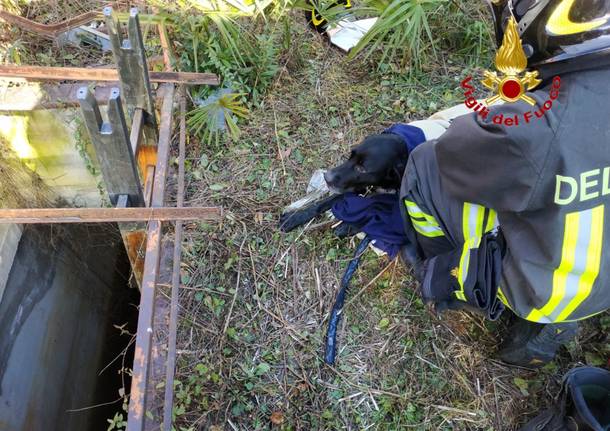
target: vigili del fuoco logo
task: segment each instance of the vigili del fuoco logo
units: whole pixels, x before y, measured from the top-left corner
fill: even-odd
[[[493,90],[496,94],[488,98],[482,103],[476,100],[473,96],[475,89],[471,83],[473,78],[469,75],[461,83],[466,98],[463,103],[483,118],[487,118],[490,112],[488,106],[501,100],[507,103],[511,103],[521,100],[533,106],[537,105],[535,100],[524,93],[535,89],[541,81],[538,77],[538,71],[526,71],[527,59],[519,37],[516,20],[512,16],[508,22],[501,46],[496,54],[495,61],[496,69],[501,73],[486,71],[482,84],[488,89]],[[516,126],[524,123],[528,123],[534,119],[543,117],[545,112],[551,109],[554,101],[558,97],[561,84],[560,76],[554,76],[548,100],[540,107],[533,111],[527,111],[521,115],[505,116],[499,113],[492,117],[492,122],[496,124],[503,124],[507,126]]]

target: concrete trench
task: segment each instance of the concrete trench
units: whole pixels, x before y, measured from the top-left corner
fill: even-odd
[[[22,231],[16,245],[14,229],[2,244],[2,260],[14,253],[14,258],[5,282],[0,303],[0,430],[84,430],[106,429],[108,419],[121,409],[121,402],[94,408],[86,408],[118,399],[122,381],[119,371],[123,364],[122,357],[107,367],[128,344],[130,338],[113,326],[126,324],[125,329],[135,332],[139,291],[129,287],[129,264],[116,226],[106,225],[26,226]],[[131,360],[128,354],[124,363],[128,368]]]

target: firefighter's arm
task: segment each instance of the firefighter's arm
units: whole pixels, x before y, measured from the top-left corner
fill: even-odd
[[[491,119],[497,111],[493,110],[486,120],[473,113],[456,118],[445,134],[440,137],[435,148],[443,188],[454,197],[465,202],[472,202],[500,211],[521,211],[526,209],[538,180],[544,159],[553,134],[551,129],[542,119],[536,123],[509,126],[494,124]],[[503,116],[523,115],[524,106],[501,106]]]

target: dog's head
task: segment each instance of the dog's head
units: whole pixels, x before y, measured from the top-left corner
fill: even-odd
[[[324,176],[329,187],[342,192],[351,191],[361,191],[370,186],[381,187],[388,189],[396,189],[400,187],[402,177],[408,158],[408,151],[404,142],[399,136],[392,134],[369,135],[361,144],[352,149],[348,160],[338,166],[327,171]]]

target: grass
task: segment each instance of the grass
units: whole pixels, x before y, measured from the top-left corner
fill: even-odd
[[[550,402],[565,371],[576,364],[603,365],[608,355],[610,319],[607,313],[588,322],[578,340],[562,351],[558,360],[538,372],[507,367],[493,359],[504,323],[490,323],[463,311],[437,317],[422,303],[408,268],[368,253],[356,275],[339,331],[340,350],[335,368],[325,365],[322,358],[327,319],[340,278],[355,245],[352,240],[338,240],[327,230],[315,228],[281,235],[276,226],[281,207],[302,196],[313,170],[337,163],[353,144],[395,122],[419,119],[460,101],[459,79],[478,70],[468,64],[487,65],[484,45],[458,50],[459,37],[448,29],[446,35],[451,44],[438,47],[437,61],[422,64],[420,71],[398,69],[390,63],[375,64],[358,58],[352,61],[304,26],[300,12],[290,16],[290,48],[280,50],[280,69],[267,92],[240,125],[240,139],[209,143],[189,135],[187,167],[187,205],[222,205],[227,213],[221,227],[199,223],[186,225],[183,256],[175,404],[176,430],[329,430],[350,429],[399,430],[514,430]],[[61,60],[62,51],[48,43],[14,30],[23,63],[74,64],[78,59]],[[487,29],[475,22],[465,36],[479,42]]]
[[[607,336],[598,331],[599,320],[588,324],[581,338],[554,363],[539,372],[510,368],[492,359],[504,324],[492,324],[468,313],[450,313],[438,318],[421,302],[408,269],[369,253],[356,277],[350,298],[382,272],[381,276],[346,307],[339,334],[340,350],[335,368],[324,365],[322,358],[326,324],[339,280],[355,244],[350,240],[338,240],[327,230],[311,230],[280,234],[276,226],[281,207],[302,196],[311,173],[317,168],[331,166],[343,157],[352,144],[396,121],[419,119],[460,100],[459,79],[468,72],[459,58],[446,55],[438,63],[427,65],[422,72],[400,75],[387,66],[376,72],[364,61],[350,61],[312,32],[306,30],[297,19],[293,25],[293,45],[276,80],[259,107],[252,110],[239,140],[216,146],[200,145],[194,137],[189,144],[188,200],[190,205],[219,204],[228,212],[222,228],[203,225],[189,225],[185,247],[179,340],[177,430],[228,429],[336,430],[341,429],[512,430],[550,402],[562,375],[573,363],[590,363],[594,354],[598,364],[607,352]]]

